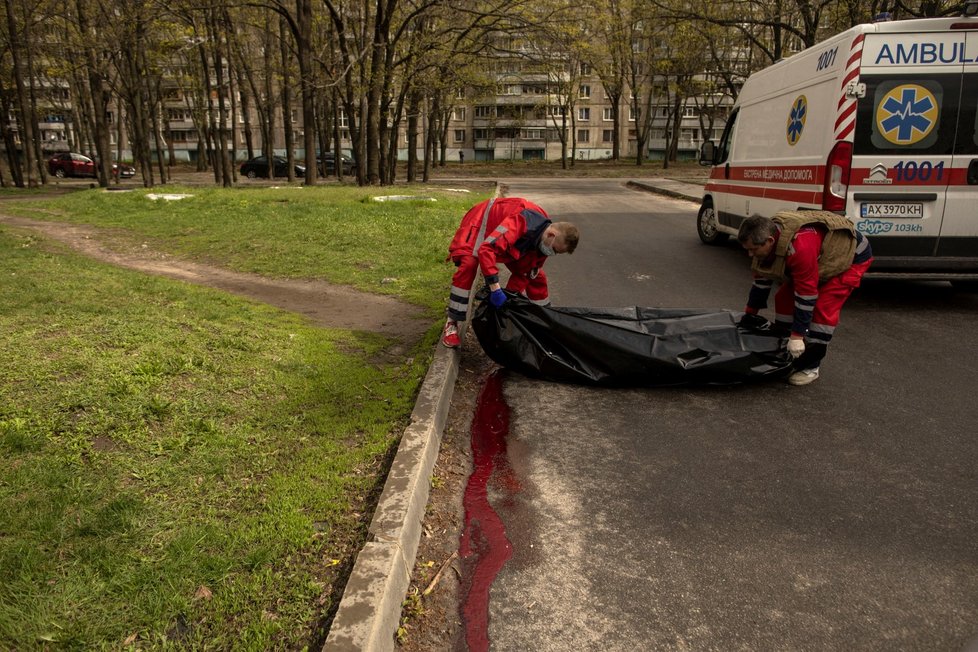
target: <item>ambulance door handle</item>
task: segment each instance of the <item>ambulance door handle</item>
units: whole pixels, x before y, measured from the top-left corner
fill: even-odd
[[[730,175],[730,164],[726,163],[724,168],[725,172],[725,179],[729,179]],[[969,177],[970,179],[970,174]]]
[[[967,180],[968,185],[978,185],[978,159],[972,159],[968,167]]]

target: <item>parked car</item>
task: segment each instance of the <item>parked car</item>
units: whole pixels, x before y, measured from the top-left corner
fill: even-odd
[[[317,157],[317,164],[320,176],[335,175],[335,154],[332,152],[327,152]],[[353,175],[355,166],[353,159],[345,155],[341,155],[342,167],[342,175]]]
[[[112,175],[121,178],[131,178],[135,175],[136,171],[134,167],[125,163],[112,163]]]
[[[267,157],[263,156],[258,156],[243,163],[240,168],[240,175],[253,179],[259,177],[268,177],[268,164]],[[273,159],[273,169],[275,177],[284,177],[288,176],[288,163],[287,158],[276,156]],[[305,166],[298,164],[294,164],[294,173],[296,177],[304,177],[306,172]]]
[[[75,177],[97,177],[97,172],[95,163],[90,157],[75,153],[61,153],[54,156],[48,160],[48,170],[50,174],[58,178]]]
[[[58,178],[75,177],[85,177],[98,178],[97,162],[90,157],[75,153],[59,153],[48,160],[48,170],[50,174]],[[125,163],[112,163],[112,176],[122,178],[132,178],[135,174],[135,168]]]

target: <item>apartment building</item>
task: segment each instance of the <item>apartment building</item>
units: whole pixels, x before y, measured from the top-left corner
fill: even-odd
[[[489,91],[460,90],[448,124],[446,153],[449,161],[536,160],[559,160],[563,150],[561,134],[565,135],[567,155],[582,160],[611,159],[616,125],[613,106],[598,76],[584,63],[573,77],[564,67],[513,59],[496,62]],[[67,87],[49,83],[41,94],[39,134],[44,155],[75,148],[89,154],[93,147],[85,142],[73,119]],[[678,152],[679,159],[695,158],[703,140],[718,139],[733,100],[731,96],[687,98],[680,110]],[[198,120],[204,116],[175,84],[164,92],[162,137],[167,155],[178,161],[191,162],[198,156]],[[673,102],[664,91],[660,103],[653,103],[646,158],[654,161],[664,157],[672,129]],[[635,158],[638,140],[634,112],[627,95],[622,98],[617,124],[621,158]],[[118,118],[125,115],[116,104],[110,108],[110,142],[119,159],[130,160],[132,155],[125,126]],[[246,120],[238,100],[226,126],[233,136],[229,140],[238,161],[246,158]],[[302,115],[297,107],[288,116],[295,134],[296,156],[302,158]],[[347,118],[340,112],[341,147],[349,153],[352,149]],[[277,154],[285,155],[284,133],[279,116],[273,146]],[[398,136],[400,161],[408,158],[406,130],[402,123]],[[254,118],[250,122],[255,149],[262,147]],[[700,115],[708,110],[713,122]],[[570,115],[565,115],[565,106],[571,106]],[[10,124],[17,125],[11,114]]]

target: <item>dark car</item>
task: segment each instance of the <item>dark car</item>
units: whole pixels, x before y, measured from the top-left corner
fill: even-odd
[[[131,178],[135,175],[136,171],[133,166],[123,163],[112,163],[112,175],[121,178]]]
[[[50,174],[58,178],[75,177],[85,177],[98,178],[97,162],[90,157],[75,153],[62,153],[54,156],[48,160],[48,170]],[[135,168],[125,163],[112,163],[112,176],[123,178],[132,178],[135,174]]]
[[[335,155],[332,151],[317,156],[317,164],[320,176],[335,175]],[[345,155],[341,155],[342,167],[342,175],[353,175],[355,165],[353,159]]]
[[[243,163],[240,168],[240,175],[253,179],[259,177],[268,177],[268,164],[267,157],[263,156],[258,156]],[[284,177],[288,176],[288,163],[287,158],[276,156],[273,159],[273,169],[275,177]],[[294,164],[294,175],[297,177],[304,177],[306,172],[305,165]]]

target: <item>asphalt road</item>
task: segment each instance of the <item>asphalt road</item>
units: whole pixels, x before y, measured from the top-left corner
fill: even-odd
[[[978,295],[956,294],[947,284],[868,281],[848,303],[818,382],[799,389],[780,382],[751,387],[608,390],[537,382],[509,373],[503,388],[512,413],[507,452],[517,482],[491,487],[491,497],[513,547],[513,555],[491,586],[489,637],[494,650],[962,650],[978,633],[978,401],[975,394],[978,354],[973,331],[978,313]],[[738,248],[701,246],[695,234],[695,204],[627,189],[617,180],[510,179],[507,194],[534,199],[556,218],[577,222],[583,238],[575,255],[555,257],[547,266],[555,306],[649,306],[741,309],[749,287],[748,260]]]

